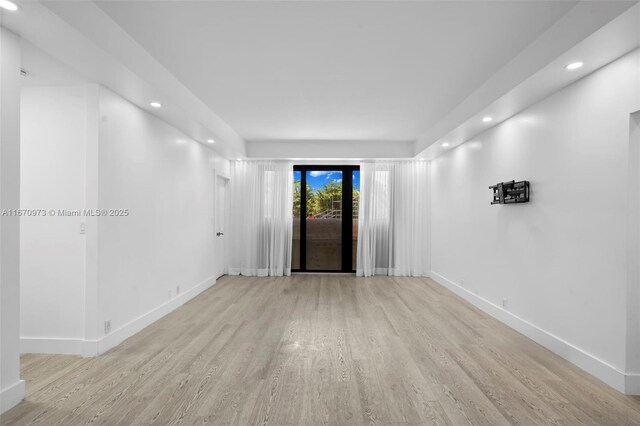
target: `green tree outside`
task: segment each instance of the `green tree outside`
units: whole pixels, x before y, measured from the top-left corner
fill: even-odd
[[[342,183],[334,180],[324,184],[322,188],[319,188],[314,191],[309,184],[306,185],[307,201],[307,217],[312,216],[316,216],[323,213],[336,210],[341,210],[342,190]],[[300,217],[301,197],[301,181],[294,181],[293,206],[293,217]],[[357,217],[359,194],[359,190],[353,189],[353,203],[354,217]]]
[[[293,197],[293,217],[300,217],[301,209],[301,183],[299,180],[295,180],[293,190],[294,188]],[[306,183],[307,203],[307,212],[309,212],[309,207],[314,197],[314,194],[310,184]]]

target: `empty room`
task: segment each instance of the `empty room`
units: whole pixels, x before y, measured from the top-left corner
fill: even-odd
[[[508,425],[640,425],[640,1],[519,0],[425,1],[0,0],[0,425],[8,425]]]

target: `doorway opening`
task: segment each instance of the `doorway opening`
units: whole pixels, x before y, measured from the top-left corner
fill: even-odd
[[[228,252],[227,243],[225,235],[229,218],[228,186],[229,182],[229,178],[220,174],[214,173],[215,178],[214,197],[215,227],[215,231],[216,279],[228,273]]]
[[[343,165],[328,166],[306,165],[294,166],[292,272],[355,272],[356,266],[360,177],[359,166]]]

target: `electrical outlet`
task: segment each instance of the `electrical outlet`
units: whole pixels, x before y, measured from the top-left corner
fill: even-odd
[[[81,235],[85,235],[86,233],[86,227],[85,222],[81,222],[80,225],[80,233]]]
[[[111,331],[111,320],[105,320],[104,323],[104,334],[109,334]]]
[[[508,304],[508,302],[506,298],[503,298],[502,301],[502,307],[506,309]]]
[[[178,286],[180,285],[176,286],[176,295],[179,295],[180,293],[180,286]]]

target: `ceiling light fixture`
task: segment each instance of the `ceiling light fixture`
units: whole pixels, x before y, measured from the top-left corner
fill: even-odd
[[[158,102],[154,102],[156,101],[150,103],[150,106],[154,108],[161,108],[162,106],[162,104]]]
[[[11,1],[7,0],[0,0],[0,8],[11,11],[17,11],[19,7],[18,6],[17,4]]]
[[[215,140],[213,139],[209,139],[206,141],[210,144],[216,143],[215,142]]]
[[[575,70],[580,68],[585,64],[582,62],[575,62],[568,64],[566,67],[567,70]]]
[[[488,116],[484,116],[486,117],[483,117],[482,121],[486,123],[489,122],[491,122],[493,120],[492,117]]]
[[[449,147],[449,143],[445,142],[440,146],[447,148],[445,147]]]

